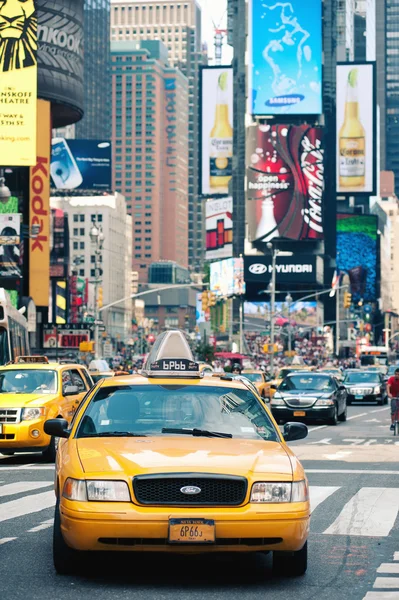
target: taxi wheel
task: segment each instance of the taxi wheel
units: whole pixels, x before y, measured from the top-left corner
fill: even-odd
[[[307,569],[307,541],[301,550],[294,552],[279,552],[277,551],[273,552],[273,571],[276,576],[287,576],[296,577],[304,575]]]
[[[336,404],[335,404],[333,417],[330,420],[329,418],[328,424],[332,426],[334,426],[338,425],[338,409]]]
[[[57,500],[55,510],[53,537],[53,560],[54,566],[58,574],[65,575],[73,574],[77,570],[79,552],[70,548],[65,542],[61,530],[59,498]]]
[[[45,462],[55,462],[57,449],[58,441],[55,437],[52,437],[51,440],[50,444],[42,453],[42,457]]]

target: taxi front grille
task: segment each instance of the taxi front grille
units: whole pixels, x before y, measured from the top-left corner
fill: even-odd
[[[175,505],[183,506],[187,505],[194,506],[234,506],[241,505],[245,500],[247,489],[247,481],[244,477],[232,476],[222,476],[210,474],[199,475],[190,474],[179,474],[145,475],[133,477],[133,488],[136,499],[139,504],[150,505],[160,505],[164,506]],[[182,488],[199,488],[200,493],[183,493]]]
[[[126,546],[165,546],[170,542],[165,538],[99,538],[98,542],[105,545]],[[282,542],[283,538],[278,537],[274,538],[217,538],[214,545],[221,546],[268,546],[278,544]],[[199,543],[198,545],[204,545]]]
[[[0,424],[10,424],[19,423],[20,419],[21,409],[17,408],[16,409],[6,408],[0,408]]]

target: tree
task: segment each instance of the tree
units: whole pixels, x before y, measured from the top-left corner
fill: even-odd
[[[199,360],[204,362],[211,363],[214,359],[214,353],[215,355],[214,347],[209,344],[206,342],[199,342],[196,348],[196,353],[198,357]]]

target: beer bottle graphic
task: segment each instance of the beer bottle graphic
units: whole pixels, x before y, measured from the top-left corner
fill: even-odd
[[[346,189],[355,191],[364,189],[365,185],[365,171],[366,145],[365,130],[360,120],[359,113],[358,84],[358,68],[352,68],[348,75],[346,100],[344,121],[339,133],[339,189]]]
[[[210,134],[210,188],[215,193],[228,193],[228,184],[232,174],[233,130],[229,120],[228,89],[228,73],[223,71],[218,78],[215,115],[214,125]]]

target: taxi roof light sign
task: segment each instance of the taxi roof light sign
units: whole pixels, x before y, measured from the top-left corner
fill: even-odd
[[[11,364],[36,363],[39,364],[48,364],[49,362],[48,358],[44,356],[17,356],[14,361],[11,361]]]
[[[193,355],[189,345],[183,333],[177,330],[171,330],[163,333],[158,336],[152,348],[142,372],[143,375],[149,377],[169,377],[200,378],[201,376],[199,364],[194,361]]]

